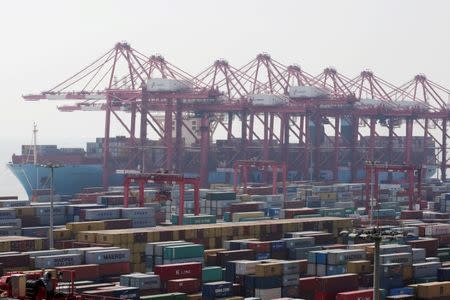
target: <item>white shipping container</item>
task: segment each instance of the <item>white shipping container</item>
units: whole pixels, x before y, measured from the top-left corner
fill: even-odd
[[[16,210],[13,208],[0,208],[0,219],[15,219],[16,217]]]
[[[20,219],[0,219],[0,226],[10,226],[20,228],[22,227],[22,220]]]
[[[84,219],[88,221],[93,221],[111,219],[119,219],[120,217],[120,213],[121,209],[119,208],[103,208],[101,209],[86,209],[85,212],[85,217]]]
[[[352,250],[331,250],[328,252],[327,259],[327,263],[330,265],[336,265],[345,264],[349,261],[361,260],[365,260],[366,258],[366,252],[363,250],[356,249]]]
[[[386,245],[381,245],[380,248],[380,254],[385,254],[404,253],[411,253],[412,249],[413,248],[409,245],[390,244]]]
[[[314,276],[316,276],[316,266],[317,266],[316,264],[308,263],[307,268],[307,275]]]
[[[449,235],[450,233],[450,224],[439,224],[435,225],[432,225],[425,227],[425,236],[430,236]]]
[[[15,207],[28,206],[30,205],[30,201],[28,200],[2,200],[0,203],[1,207]]]
[[[48,250],[46,250],[34,251],[24,252],[24,254],[27,254],[31,257],[29,258],[33,258],[41,256],[47,256],[60,255],[65,254],[65,252],[64,250],[52,249]]]
[[[236,261],[235,267],[236,269],[236,271],[235,271],[237,275],[244,275],[255,274],[256,270],[256,265],[260,263],[260,261],[253,261],[239,260],[241,261]]]
[[[299,274],[287,274],[282,276],[282,286],[295,286],[299,284]]]
[[[51,268],[63,266],[81,265],[82,261],[81,255],[75,254],[61,254],[63,255],[45,256],[41,256],[35,257],[35,266],[34,266],[36,269]]]
[[[255,296],[260,298],[262,300],[270,300],[274,299],[281,298],[281,288],[274,288],[272,289],[255,289]]]
[[[425,261],[426,257],[426,250],[422,248],[412,248],[413,263],[420,263]]]
[[[414,262],[413,261],[412,253],[396,253],[392,254],[388,254],[380,255],[381,264],[399,263],[405,265],[410,265]]]
[[[248,96],[249,100],[251,101],[253,105],[258,106],[270,106],[283,105],[287,104],[288,100],[282,97],[276,95],[270,94],[254,94]]]
[[[156,226],[156,222],[154,218],[155,217],[146,217],[142,218],[136,218],[132,219],[132,227],[135,228],[154,227]]]
[[[300,265],[299,260],[294,260],[296,261],[285,261],[281,262],[281,263],[283,267],[283,275],[295,274],[299,274],[300,270]]]
[[[175,92],[188,91],[193,89],[192,84],[187,81],[178,80],[174,79],[158,78],[152,78],[147,81],[147,91],[152,92]]]
[[[142,290],[159,289],[160,287],[160,279],[159,275],[151,274],[130,274],[129,286],[133,287],[137,287]]]
[[[0,226],[0,236],[21,236],[22,234],[22,229],[14,226]]]
[[[327,98],[330,94],[326,91],[317,87],[311,86],[291,86],[289,89],[289,96],[292,98]]]
[[[443,265],[439,262],[427,262],[423,263],[419,263],[413,264],[413,272],[414,278],[431,277],[437,276],[437,270]]]
[[[86,264],[102,264],[122,262],[130,262],[130,249],[125,249],[119,248],[121,249],[103,250],[87,251],[85,254],[85,258]]]
[[[121,211],[122,218],[128,219],[145,218],[153,218],[154,216],[154,209],[151,207],[134,207],[130,208],[122,208]]]

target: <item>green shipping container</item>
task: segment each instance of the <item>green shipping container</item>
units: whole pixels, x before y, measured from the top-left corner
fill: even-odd
[[[168,259],[170,260],[177,259],[192,258],[203,257],[204,253],[204,246],[199,244],[194,244],[192,245],[181,245],[169,246],[164,248],[164,259]]]
[[[200,215],[196,216],[191,214],[185,214],[183,217],[183,225],[204,224],[211,224],[216,223],[216,216],[210,215]],[[177,225],[178,225],[178,215],[172,215],[171,220],[172,224]]]
[[[206,199],[209,200],[215,201],[228,200],[236,200],[236,193],[234,192],[209,192],[207,193],[206,194]]]
[[[294,218],[310,218],[321,217],[321,214],[309,214],[305,215],[295,215]]]
[[[168,293],[166,294],[161,294],[146,296],[142,296],[141,295],[140,300],[187,300],[187,295],[184,293]]]
[[[222,268],[217,266],[214,266],[210,267],[206,267],[202,269],[202,282],[207,282],[222,281]]]
[[[450,248],[438,248],[437,253],[437,257],[442,261],[450,261]]]

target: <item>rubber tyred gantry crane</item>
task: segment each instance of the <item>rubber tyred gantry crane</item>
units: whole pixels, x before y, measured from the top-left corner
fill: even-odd
[[[371,207],[370,204],[370,197],[373,197],[376,204],[378,205],[379,177],[379,172],[406,172],[408,181],[408,190],[409,208],[410,210],[414,209],[414,204],[418,201],[415,201],[414,193],[415,189],[415,173],[417,173],[417,181],[418,197],[422,196],[421,195],[421,184],[422,168],[421,166],[407,165],[386,165],[367,163],[366,166],[366,174],[365,185],[366,183],[365,195],[366,199],[365,204],[367,212],[370,214]],[[373,183],[373,195],[370,195],[370,190],[368,187]],[[372,178],[374,178],[374,182],[372,182]]]
[[[234,191],[237,191],[238,178],[238,174],[241,169],[242,173],[241,179],[243,186],[243,193],[247,193],[248,176],[248,172],[249,168],[257,168],[266,172],[268,171],[270,172],[269,168],[271,168],[272,174],[272,193],[275,194],[277,193],[277,184],[278,172],[281,168],[282,175],[282,179],[283,193],[286,197],[286,165],[283,163],[280,164],[274,161],[269,161],[247,160],[239,160],[234,162],[233,166],[234,176]]]
[[[184,208],[184,193],[186,184],[193,185],[194,189],[194,215],[200,215],[199,194],[200,183],[198,177],[186,177],[180,174],[152,173],[141,173],[137,174],[126,174],[124,181],[124,206],[128,208],[129,200],[130,183],[137,183],[139,187],[138,204],[140,207],[144,206],[144,188],[147,183],[150,182],[166,184],[179,184],[180,198],[178,218],[178,223],[179,225],[183,224]]]

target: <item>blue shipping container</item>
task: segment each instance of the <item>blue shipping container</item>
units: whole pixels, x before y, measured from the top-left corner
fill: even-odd
[[[394,288],[389,291],[389,295],[391,296],[402,295],[414,295],[414,289],[410,287],[403,287],[401,288]]]
[[[282,278],[280,277],[255,277],[255,288],[260,289],[268,289],[277,288],[281,287],[282,282]]]
[[[222,281],[218,281],[220,282],[216,282],[204,283],[202,286],[202,299],[212,299],[224,297],[228,297],[232,296],[232,292],[233,284],[230,282]]]

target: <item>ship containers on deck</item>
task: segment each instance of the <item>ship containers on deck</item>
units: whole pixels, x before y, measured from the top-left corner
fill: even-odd
[[[368,300],[372,300],[373,298],[373,289],[368,289],[364,290],[360,290],[338,293],[335,299],[338,300],[362,300],[360,299]]]

